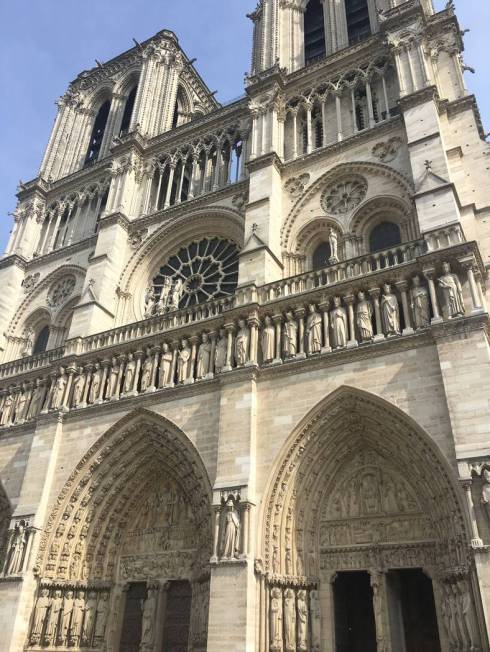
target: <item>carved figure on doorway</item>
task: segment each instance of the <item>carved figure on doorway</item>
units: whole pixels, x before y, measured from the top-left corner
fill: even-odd
[[[309,355],[318,353],[321,351],[322,341],[322,318],[316,309],[315,304],[310,304],[308,310],[308,315],[306,323],[306,340]]]
[[[162,343],[162,352],[160,361],[159,372],[159,387],[161,388],[169,386],[173,383],[172,372],[172,367],[173,355],[167,342]]]
[[[312,632],[312,652],[320,652],[321,623],[320,600],[319,602],[318,590],[312,590],[310,593],[311,626]]]
[[[75,646],[79,644],[81,636],[81,630],[85,607],[85,595],[84,591],[80,590],[76,594],[73,604],[70,632],[70,645]]]
[[[72,403],[73,407],[78,407],[81,405],[85,383],[85,378],[82,367],[79,367],[76,375],[73,382],[73,390]]]
[[[142,367],[141,382],[141,391],[143,392],[147,390],[151,386],[152,382],[153,368],[153,357],[149,348],[146,352],[146,357]]]
[[[375,475],[371,473],[367,473],[362,477],[360,489],[361,493],[361,498],[362,514],[374,514],[379,513],[380,509],[379,499],[378,484]]]
[[[430,324],[430,311],[429,294],[427,288],[421,285],[421,278],[417,275],[412,279],[413,286],[411,290],[411,306],[415,329],[422,329],[428,327]]]
[[[30,641],[30,645],[34,646],[41,645],[45,642],[41,640],[44,625],[48,622],[51,600],[49,596],[49,590],[43,587],[37,600],[35,610],[31,632]]]
[[[84,609],[84,619],[82,633],[82,645],[90,647],[92,646],[97,605],[97,594],[91,590],[88,594]]]
[[[346,310],[341,306],[341,297],[334,297],[333,301],[334,307],[330,313],[330,317],[333,339],[334,348],[344,348],[347,344],[347,315]]]
[[[250,330],[247,326],[245,320],[241,319],[238,322],[238,331],[235,340],[235,359],[237,366],[244,366],[248,359],[248,355],[250,335]]]
[[[443,305],[448,318],[455,318],[465,316],[465,311],[462,287],[457,275],[451,272],[451,268],[449,262],[444,262],[442,266],[443,270],[443,274],[438,280],[439,287],[441,288],[443,299]]]
[[[100,392],[103,373],[99,362],[95,363],[89,395],[89,403],[92,404],[98,400]]]
[[[396,297],[391,291],[391,287],[389,284],[385,284],[383,289],[384,293],[381,299],[381,309],[385,334],[389,337],[399,335],[400,333],[400,318],[398,301]]]
[[[330,258],[328,262],[331,264],[335,264],[339,261],[338,254],[338,235],[334,228],[328,228],[328,238],[330,249],[331,254]]]
[[[383,610],[383,585],[382,587],[383,578],[382,574],[378,572],[371,572],[370,577],[371,585],[373,593],[373,606],[375,622],[377,645],[377,652],[386,652],[387,647]]]
[[[282,649],[283,638],[282,633],[282,622],[283,618],[282,609],[282,594],[280,588],[274,588],[271,590],[270,607],[270,647],[271,651],[281,651]]]
[[[202,333],[202,341],[200,345],[198,350],[197,361],[197,366],[196,375],[197,379],[202,379],[206,377],[210,372],[211,366],[211,360],[212,344],[209,338],[208,333]]]
[[[373,333],[372,316],[373,312],[371,302],[367,300],[364,292],[360,291],[358,294],[358,302],[356,308],[356,319],[359,335],[361,342],[371,341],[373,337]]]
[[[157,597],[158,593],[156,589],[149,589],[147,597],[143,604],[142,629],[142,636],[140,650],[152,650],[155,642],[155,619],[157,603]]]
[[[94,642],[95,646],[100,646],[104,643],[105,633],[109,611],[109,594],[103,592],[100,597],[97,605],[96,620]]]
[[[15,575],[21,572],[23,568],[24,555],[27,544],[27,534],[24,521],[20,521],[15,527],[12,537],[11,543],[8,555],[8,565],[6,571],[6,575]]]
[[[214,365],[216,374],[221,373],[226,365],[227,351],[227,336],[225,328],[220,328],[216,344]]]
[[[42,379],[36,379],[35,387],[33,393],[29,408],[28,410],[27,417],[29,419],[35,418],[40,412],[42,408],[44,402],[45,394],[45,388]]]
[[[46,633],[46,640],[49,645],[55,646],[57,642],[58,630],[60,623],[60,618],[63,602],[62,594],[61,590],[56,590],[53,598],[51,602],[49,621]]]
[[[297,630],[298,634],[297,647],[298,652],[307,652],[308,648],[308,615],[309,617],[306,591],[300,590],[297,595],[297,615],[298,623]]]
[[[190,378],[191,368],[191,349],[189,343],[187,339],[183,339],[181,343],[181,348],[178,353],[177,368],[178,378],[178,382],[182,383]]]
[[[296,320],[292,312],[286,312],[286,320],[284,325],[283,340],[283,353],[285,358],[288,358],[296,356],[297,352],[298,328]]]
[[[52,395],[51,402],[51,406],[50,406],[52,410],[57,410],[61,408],[64,394],[67,382],[67,380],[64,368],[60,368],[59,375],[54,382]]]
[[[271,317],[267,315],[264,319],[264,326],[262,330],[261,339],[262,355],[264,363],[270,363],[274,358],[275,353],[274,349],[275,341],[275,332]]]
[[[239,557],[240,549],[240,516],[236,508],[233,500],[229,499],[226,504],[224,537],[223,544],[223,559],[235,559]]]
[[[288,589],[285,591],[284,608],[284,618],[285,650],[288,652],[292,652],[296,650],[296,614],[295,595],[293,589]]]
[[[460,618],[460,627],[464,637],[465,649],[469,649],[473,652],[479,650],[477,627],[474,616],[473,605],[470,593],[466,584],[466,581],[460,581],[458,587],[459,598],[458,602]]]
[[[128,356],[125,370],[125,374],[123,392],[126,394],[132,391],[133,388],[136,365],[133,354],[129,352]]]
[[[62,613],[62,621],[61,623],[59,640],[62,645],[66,646],[70,646],[70,626],[72,615],[74,599],[73,598],[73,591],[69,590],[65,593],[63,600]]]

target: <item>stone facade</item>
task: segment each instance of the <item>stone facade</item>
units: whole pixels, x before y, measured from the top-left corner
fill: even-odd
[[[485,142],[476,102],[464,87],[461,32],[451,4],[436,14],[430,0],[365,0],[354,5],[348,0],[260,0],[255,13],[252,67],[243,99],[221,107],[171,33],[164,31],[111,61],[79,75],[58,103],[59,113],[37,178],[19,187],[14,227],[1,267],[0,438],[0,651],[41,650],[308,652],[435,650],[483,651],[490,649],[490,354],[486,286],[490,247],[489,145]]]

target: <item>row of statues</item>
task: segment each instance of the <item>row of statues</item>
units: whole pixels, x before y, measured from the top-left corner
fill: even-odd
[[[313,303],[287,310],[284,314],[266,315],[261,322],[255,317],[232,322],[212,333],[207,332],[157,346],[79,367],[61,369],[49,379],[41,379],[4,391],[0,404],[0,426],[23,423],[44,412],[83,407],[118,398],[213,378],[217,374],[250,364],[270,364],[301,356],[318,354],[370,342],[379,338],[400,336],[403,328],[419,330],[429,327],[434,310],[429,289],[419,276],[414,276],[410,285],[395,292],[390,284],[384,284],[382,292],[376,288],[343,297],[338,296],[322,301],[319,306]],[[443,295],[443,309],[448,318],[455,318],[465,314],[461,285],[456,274],[452,273],[449,264],[444,263],[444,273],[438,281]]]
[[[174,282],[169,276],[163,278],[163,283],[159,297],[153,287],[148,287],[145,292],[145,298],[144,317],[149,318],[156,315],[162,315],[168,312],[179,309],[180,302],[185,291],[184,281],[178,277]]]
[[[274,652],[297,652],[305,652],[311,649],[315,652],[320,649],[320,607],[318,594],[316,590],[308,591],[304,589],[299,589],[274,587],[270,590],[269,613],[269,628],[270,644],[269,649]],[[308,645],[311,639],[311,647]]]
[[[441,613],[451,650],[460,650],[470,652],[476,652],[480,650],[478,628],[474,612],[473,603],[469,589],[467,580],[449,582],[442,585],[442,604]]]
[[[42,587],[36,602],[29,640],[30,646],[55,647],[101,647],[104,643],[106,630],[110,607],[109,592],[91,590],[64,588],[52,588]]]

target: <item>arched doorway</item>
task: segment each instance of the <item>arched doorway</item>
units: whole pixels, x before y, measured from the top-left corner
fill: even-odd
[[[211,489],[205,469],[197,452],[182,432],[168,421],[145,410],[140,410],[116,425],[89,450],[68,481],[48,522],[38,558],[39,589],[28,641],[30,647],[54,648],[61,647],[118,650],[128,652],[144,650],[182,652],[206,650],[209,586],[209,559],[211,555]]]
[[[479,598],[473,591],[473,572],[468,550],[466,523],[459,492],[452,479],[452,471],[430,438],[407,415],[375,396],[345,386],[336,391],[314,410],[291,436],[270,483],[263,516],[263,561],[259,568],[261,621],[260,650],[317,650],[323,652],[439,652],[450,649],[483,650],[478,622]]]

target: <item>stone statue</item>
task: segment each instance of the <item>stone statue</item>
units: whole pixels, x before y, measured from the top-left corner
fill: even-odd
[[[136,362],[132,353],[129,353],[126,364],[125,371],[123,391],[126,394],[132,391],[133,389],[134,380],[136,368]]]
[[[49,622],[46,631],[46,640],[48,645],[55,646],[57,643],[57,639],[59,631],[60,619],[63,604],[62,591],[57,589],[51,602]]]
[[[178,353],[177,367],[178,381],[180,383],[182,383],[190,378],[191,372],[191,349],[189,343],[187,339],[183,339],[181,343],[181,348]]]
[[[51,602],[49,595],[49,590],[46,588],[42,588],[36,603],[30,639],[30,645],[35,646],[43,645],[45,643],[41,639],[43,630],[48,621]]]
[[[464,639],[465,647],[464,649],[473,650],[479,650],[479,639],[477,627],[474,616],[473,603],[465,581],[459,583],[458,589],[459,589],[458,609],[460,630],[462,631]]]
[[[312,652],[320,652],[321,630],[321,614],[319,598],[317,589],[310,592],[311,625],[312,631]]]
[[[24,521],[20,521],[15,527],[12,537],[8,555],[8,564],[6,568],[6,574],[11,576],[19,574],[23,569],[24,554],[27,544],[27,534]]]
[[[297,648],[298,652],[308,652],[308,617],[309,617],[307,600],[306,591],[300,590],[297,595],[297,615],[298,625],[297,629],[298,635]]]
[[[35,334],[33,328],[27,328],[24,346],[20,356],[24,357],[28,357],[33,354],[34,342],[34,336]]]
[[[2,415],[0,421],[1,426],[9,425],[12,421],[14,401],[12,394],[8,394],[5,399],[2,409]]]
[[[70,645],[74,646],[78,646],[81,636],[81,631],[85,607],[85,592],[80,590],[76,594],[73,604],[70,632]]]
[[[275,353],[274,347],[275,343],[275,332],[271,317],[267,315],[264,319],[264,325],[261,336],[261,342],[263,361],[265,363],[269,363],[274,359]]]
[[[107,396],[111,398],[119,394],[119,390],[118,384],[119,380],[120,366],[117,358],[113,356],[111,364],[111,369],[109,374]]]
[[[154,589],[149,589],[147,597],[143,604],[142,631],[141,645],[140,650],[152,650],[155,642],[155,619],[157,603],[157,598],[158,592]]]
[[[223,543],[223,550],[222,559],[234,559],[239,557],[240,547],[240,517],[233,500],[231,498],[226,504],[226,510],[224,519],[225,525]]]
[[[400,319],[398,301],[395,295],[391,291],[391,286],[388,284],[384,284],[384,293],[381,299],[381,309],[384,328],[385,333],[388,337],[395,336],[400,334]]]
[[[161,388],[169,386],[173,384],[172,371],[172,365],[173,355],[169,347],[168,343],[164,342],[162,345],[162,351],[159,368],[159,387]]]
[[[180,302],[184,292],[184,284],[182,280],[178,278],[175,281],[170,292],[169,301],[168,305],[171,310],[179,310]]]
[[[422,329],[428,327],[430,324],[430,313],[429,294],[427,288],[421,285],[421,281],[420,277],[416,275],[413,279],[413,286],[411,290],[411,307],[415,329]]]
[[[295,652],[296,648],[296,614],[295,595],[293,589],[288,589],[285,591],[284,608],[284,622],[285,648],[286,652]]]
[[[298,328],[296,320],[292,312],[286,312],[286,320],[284,325],[283,338],[283,353],[285,358],[293,357],[297,355],[297,350]]]
[[[152,383],[153,367],[153,357],[149,348],[146,352],[146,357],[144,361],[142,366],[141,383],[141,392],[145,391],[150,387]]]
[[[308,313],[306,324],[306,341],[309,355],[318,353],[321,351],[322,341],[322,318],[316,309],[315,304],[309,304]]]
[[[109,611],[109,597],[108,593],[103,592],[100,597],[97,605],[96,618],[95,633],[94,644],[99,647],[104,641]]]
[[[227,334],[225,329],[222,327],[219,331],[218,338],[216,344],[214,366],[216,375],[217,374],[221,373],[226,365],[227,351]]]
[[[328,233],[328,237],[331,255],[328,262],[335,263],[339,261],[338,254],[338,234],[333,228],[329,228]]]
[[[147,287],[145,293],[145,300],[144,317],[145,319],[149,318],[153,315],[155,308],[156,303],[154,291],[152,287]]]
[[[211,358],[212,346],[211,342],[207,333],[202,333],[202,342],[199,347],[197,357],[197,368],[196,375],[197,379],[202,379],[206,377],[210,372],[211,368]]]
[[[247,326],[245,320],[241,319],[238,322],[238,331],[235,340],[235,359],[237,366],[244,366],[248,359],[248,355],[250,335],[250,330]]]
[[[163,314],[167,309],[169,304],[169,300],[172,287],[172,283],[170,277],[164,277],[163,284],[159,300],[157,304],[157,314]]]
[[[356,308],[356,321],[361,342],[371,341],[373,337],[373,333],[372,316],[373,312],[371,302],[366,299],[364,292],[360,291],[358,294],[358,302]]]
[[[54,382],[53,391],[51,401],[51,410],[59,410],[62,406],[63,398],[67,382],[67,380],[64,368],[60,368],[59,375]]]
[[[42,379],[36,379],[35,387],[33,393],[29,408],[28,410],[27,417],[29,419],[35,418],[40,412],[43,406],[45,395],[45,389]]]
[[[270,605],[270,651],[282,651],[283,647],[283,641],[282,622],[283,618],[282,609],[282,594],[280,588],[274,588],[271,590]]]
[[[448,318],[454,318],[464,316],[465,312],[464,302],[461,284],[457,275],[451,272],[450,263],[444,262],[442,266],[443,268],[443,275],[438,279],[439,287],[441,288],[443,297],[443,306],[447,314]]]
[[[89,403],[92,404],[98,400],[102,382],[103,372],[101,368],[100,363],[96,362],[94,367],[94,371],[92,375],[91,385],[89,393]]]
[[[73,598],[73,591],[67,590],[63,599],[62,614],[61,626],[60,628],[61,632],[59,637],[60,641],[63,646],[70,646],[70,635],[71,627],[70,627],[72,615],[74,599]]]
[[[85,378],[83,368],[79,366],[77,373],[73,382],[73,390],[72,403],[73,407],[79,407],[81,404],[83,396],[83,392],[85,385]]]
[[[382,574],[378,572],[373,572],[370,576],[371,585],[373,593],[373,606],[375,621],[377,645],[377,650],[380,652],[384,652],[386,649],[386,638],[383,613],[382,580]]]
[[[484,507],[487,514],[488,518],[490,518],[490,468],[484,467],[481,475],[483,482],[481,492],[481,502]]]
[[[330,318],[334,348],[342,348],[347,345],[348,333],[347,317],[346,310],[341,306],[341,297],[333,297],[334,308],[330,313]]]
[[[27,411],[31,394],[31,391],[27,389],[25,384],[23,384],[23,392],[18,395],[15,413],[15,423],[23,423],[25,420],[27,415]]]
[[[94,628],[97,605],[97,594],[91,590],[88,594],[84,609],[84,617],[82,633],[82,645],[89,647],[92,647],[92,643],[94,632]]]

